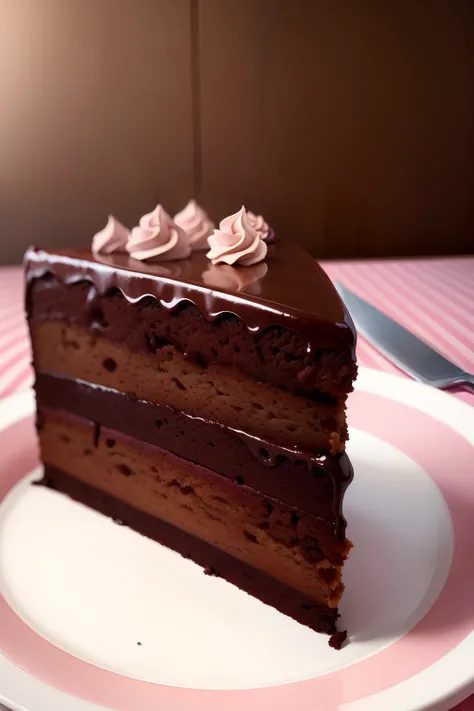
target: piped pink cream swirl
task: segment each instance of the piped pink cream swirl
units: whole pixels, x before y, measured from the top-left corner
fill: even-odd
[[[267,252],[267,246],[259,236],[249,221],[244,206],[238,212],[225,218],[220,222],[219,229],[215,229],[213,233],[208,239],[210,250],[206,255],[213,264],[225,263],[231,265],[250,266],[263,260]]]
[[[160,204],[152,212],[145,215],[140,219],[139,225],[132,230],[126,249],[132,258],[143,261],[167,261],[186,258],[191,252],[186,233],[174,222]]]
[[[111,254],[115,252],[126,252],[126,246],[130,236],[130,231],[113,216],[109,215],[107,224],[103,229],[95,234],[92,240],[92,252],[95,254]]]
[[[212,233],[215,227],[208,215],[194,200],[190,200],[183,210],[176,214],[173,219],[175,223],[185,231],[192,251],[208,249],[208,238]]]
[[[247,211],[247,216],[250,223],[257,233],[260,238],[261,239],[268,244],[272,244],[275,240],[275,233],[273,229],[268,224],[265,220],[262,215],[256,215],[250,211]]]

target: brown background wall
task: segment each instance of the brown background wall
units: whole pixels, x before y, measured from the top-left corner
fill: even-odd
[[[293,236],[319,257],[374,256],[473,252],[474,241],[474,2],[453,0],[399,1],[289,0],[0,0],[0,261],[18,260],[28,243],[55,245],[87,242],[111,212],[130,226],[159,200],[173,213],[194,194],[217,220],[244,204],[265,214],[280,232]]]

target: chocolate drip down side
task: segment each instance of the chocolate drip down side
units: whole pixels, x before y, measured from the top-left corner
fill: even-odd
[[[66,412],[121,432],[140,441],[166,448],[173,453],[268,495],[277,500],[299,508],[321,518],[333,527],[338,539],[344,539],[346,525],[342,512],[342,504],[345,491],[352,479],[353,470],[346,454],[320,456],[279,446],[247,433],[177,411],[170,407],[147,402],[105,387],[45,373],[38,373],[35,386],[39,413],[43,407]]]
[[[306,342],[308,353],[313,354],[321,348],[330,348],[343,355],[349,364],[355,364],[355,330],[349,315],[327,276],[311,257],[291,243],[282,241],[270,249],[267,261],[269,269],[259,285],[260,295],[235,292],[207,286],[204,277],[209,264],[203,254],[194,253],[190,259],[179,261],[168,266],[139,263],[127,256],[118,254],[94,256],[89,250],[81,249],[65,251],[53,254],[31,247],[25,255],[27,285],[50,274],[66,284],[82,281],[91,282],[100,296],[118,289],[130,303],[134,303],[148,296],[158,301],[161,306],[171,311],[184,302],[190,302],[211,322],[224,314],[231,314],[240,318],[251,333],[257,334],[268,328],[279,326],[297,334]]]

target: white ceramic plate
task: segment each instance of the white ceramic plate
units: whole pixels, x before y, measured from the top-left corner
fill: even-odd
[[[30,711],[96,711],[106,707],[121,711],[225,711],[297,708],[301,711],[416,711],[449,708],[474,690],[474,569],[471,563],[474,533],[473,409],[455,398],[409,381],[363,369],[349,407],[351,439],[349,450],[357,474],[344,502],[349,534],[356,546],[346,566],[342,624],[350,631],[350,643],[339,652],[328,647],[327,638],[310,631],[217,578],[206,576],[191,562],[53,491],[29,485],[39,474],[32,418],[34,400],[29,392],[0,402],[0,576],[0,700],[12,708]]]

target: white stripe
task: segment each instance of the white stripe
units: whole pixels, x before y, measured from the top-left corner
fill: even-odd
[[[357,356],[358,364],[368,367],[373,367],[373,361],[367,347],[366,343],[359,337],[357,345]]]
[[[29,353],[29,346],[28,341],[22,340],[17,342],[16,342],[9,347],[4,350],[0,355],[0,373],[2,369],[3,363],[8,362],[12,358],[16,356],[21,353]]]
[[[26,322],[22,319],[16,319],[8,323],[0,322],[0,338],[4,337],[13,333],[21,332],[26,333],[28,330]]]
[[[433,260],[433,263],[438,266],[442,266],[443,269],[454,275],[461,275],[466,278],[471,285],[473,283],[474,275],[474,258],[466,258],[458,260],[451,259],[439,260]]]
[[[430,261],[430,265],[440,270],[454,278],[462,280],[468,288],[473,286],[474,282],[474,260],[466,260],[465,264],[454,263],[450,260],[440,261],[435,260]]]
[[[19,319],[12,319],[7,322],[0,321],[0,339],[3,339],[13,333],[20,333],[27,334],[28,332],[26,324],[23,320]]]
[[[0,377],[0,394],[2,393],[22,370],[25,369],[25,360],[22,358],[20,361],[10,366],[3,376]]]
[[[462,315],[465,320],[474,323],[474,303],[473,298],[464,300],[463,296],[461,296],[453,289],[449,287],[449,296],[446,296],[446,290],[442,292],[448,302],[452,304],[452,308],[457,311],[462,310]],[[423,289],[427,283],[433,290],[439,297],[441,291],[440,287],[445,286],[443,278],[439,279],[433,275],[433,272],[427,272],[424,267],[416,262],[410,262],[410,269],[420,275],[420,282],[423,281]]]
[[[0,321],[0,338],[5,338],[3,337],[8,336],[12,333],[28,333],[28,327],[26,321],[23,319],[16,319],[6,325]]]
[[[4,356],[3,351],[8,349],[16,343],[23,343],[23,344],[28,342],[28,334],[24,328],[19,328],[12,331],[8,331],[7,333],[0,335],[0,364],[1,366],[1,361]]]
[[[403,279],[403,288],[414,295],[419,300],[426,305],[430,311],[437,310],[436,301],[443,303],[443,298],[441,290],[433,292],[423,283],[422,288],[419,292],[408,283],[408,279]],[[465,327],[452,316],[448,316],[450,325],[461,334],[470,341],[474,343],[474,331]],[[427,289],[435,295],[433,299],[426,298],[422,292]],[[391,264],[389,268],[390,270],[388,273],[397,275],[397,268],[401,268]],[[398,270],[398,275],[401,277],[408,272],[405,272],[401,266],[402,274]],[[447,299],[444,299],[444,303],[446,303]]]
[[[407,313],[416,313],[427,325],[433,329],[434,333],[438,333],[451,345],[470,362],[474,360],[474,355],[472,349],[468,347],[449,332],[437,321],[433,319],[401,294],[397,286],[400,282],[402,289],[406,286],[404,281],[399,282],[399,280],[391,278],[388,269],[382,277],[377,274],[371,273],[371,281],[377,281],[382,284],[396,286],[393,290],[392,297],[394,301],[398,301],[401,307],[406,309]],[[432,335],[429,340],[432,342]]]
[[[372,290],[377,295],[377,299],[388,308],[389,312],[392,305],[390,301],[391,295],[387,295],[374,285],[374,281],[377,279],[372,271],[370,275],[370,283],[368,287],[364,285],[364,279],[355,268],[352,272],[350,278],[355,283],[359,282],[359,287],[361,295],[370,301],[370,298],[366,295]],[[433,343],[433,336],[425,331],[417,322],[417,333],[420,337],[425,339],[429,343]],[[472,352],[463,346],[462,350],[466,352],[470,363],[473,356]],[[448,354],[448,357],[452,357],[444,347],[443,349],[443,344],[440,344],[440,350]],[[437,324],[435,324],[437,332],[442,331]],[[449,333],[448,336],[449,342],[452,342],[452,337]],[[375,305],[380,307],[379,304],[373,304]],[[433,344],[436,349],[436,344]]]
[[[26,322],[24,315],[22,311],[17,311],[9,307],[7,313],[3,312],[0,315],[0,332],[11,326],[22,322]]]
[[[20,373],[19,376],[14,376],[10,382],[10,384],[5,387],[4,391],[4,395],[7,395],[22,391],[26,389],[30,389],[33,385],[33,374],[30,367],[25,367],[24,372]]]
[[[364,355],[370,362],[372,366],[385,372],[400,372],[390,360],[376,350],[376,348],[369,343],[364,338],[359,338],[358,347],[364,347]]]
[[[463,294],[467,297],[472,307],[473,293],[474,289],[472,285],[465,285],[453,275],[446,272],[441,273],[439,269],[433,268],[435,266],[431,263],[426,263],[427,267],[435,277],[450,285],[454,288],[455,292]]]

